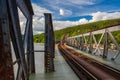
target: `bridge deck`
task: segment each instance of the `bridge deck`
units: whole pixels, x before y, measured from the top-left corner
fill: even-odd
[[[56,48],[55,56],[56,56],[54,61],[55,61],[54,65],[55,63],[55,72],[51,73],[49,73],[45,74],[44,72],[44,68],[43,64],[44,60],[44,53],[41,53],[43,52],[36,54],[38,53],[35,53],[36,65],[36,74],[35,75],[31,75],[30,78],[30,80],[79,80],[79,79],[72,70],[69,66],[65,61],[63,57],[61,55],[57,47]],[[41,65],[38,65],[39,64]]]
[[[87,56],[98,61],[107,65],[116,69],[120,70],[120,55],[117,57],[118,58],[113,61],[111,59],[113,55],[115,55],[114,51],[113,51],[109,53],[108,52],[108,56],[107,59],[102,58],[102,56],[95,55],[93,54],[89,54],[86,52],[84,52],[74,48],[67,46],[70,48],[74,50]]]

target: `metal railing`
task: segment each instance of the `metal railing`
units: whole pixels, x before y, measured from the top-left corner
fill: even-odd
[[[112,32],[119,31],[120,29],[120,25],[116,25],[118,26],[114,26],[107,28],[102,29],[94,31],[93,31],[86,33],[71,37],[66,38],[66,41],[68,45],[75,47],[83,51],[87,51],[89,53],[94,54],[98,53],[100,55],[104,58],[107,58],[108,54],[108,49],[109,41],[107,41],[111,38],[111,41],[115,44],[117,49],[116,49],[117,51],[111,59],[114,60],[115,60],[120,53],[120,44],[119,46],[118,42],[113,35]],[[98,41],[97,39],[96,41],[96,35],[97,37],[99,33],[101,36]],[[103,52],[101,52],[100,46],[101,44],[105,45],[101,48],[103,48]],[[93,48],[93,44],[95,44],[94,50]],[[101,43],[101,41],[104,41],[104,43]],[[108,38],[109,36],[110,38]]]

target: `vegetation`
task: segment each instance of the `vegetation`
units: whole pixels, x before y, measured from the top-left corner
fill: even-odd
[[[44,33],[40,34],[34,35],[34,42],[39,43],[44,43]]]
[[[111,20],[107,20],[95,22],[90,23],[86,24],[73,26],[59,30],[56,30],[55,33],[55,39],[57,40],[61,40],[61,38],[62,38],[64,34],[69,34],[69,36],[73,36],[88,32],[95,30],[109,27],[120,24],[120,19],[113,19]],[[35,35],[34,37],[34,41],[37,42],[44,42],[44,34],[43,33],[41,34]],[[119,35],[120,31],[115,31],[117,32],[113,32],[113,34],[118,41],[120,42],[120,33]],[[99,39],[100,34],[98,37]]]

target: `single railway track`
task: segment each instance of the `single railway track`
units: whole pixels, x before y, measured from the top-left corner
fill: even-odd
[[[63,56],[67,62],[74,71],[76,74],[80,79],[81,80],[120,80],[120,71],[111,67],[108,66],[99,62],[84,55],[74,51],[75,50],[73,50],[69,48],[64,45],[59,44],[58,46]]]

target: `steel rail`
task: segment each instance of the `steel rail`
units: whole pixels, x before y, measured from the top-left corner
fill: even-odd
[[[72,50],[73,49],[67,48],[67,47],[63,45],[59,45],[59,48],[62,53],[63,55],[63,53],[67,55],[65,56],[71,56],[74,60],[75,63],[75,60],[78,64],[79,62],[79,66],[80,64],[85,70],[82,70],[85,71],[86,70],[87,71],[91,74],[86,73],[86,74],[83,75],[87,75],[85,76],[89,78],[86,80],[91,80],[88,76],[89,76],[93,75],[91,76],[95,78],[93,79],[92,80],[97,80],[95,79],[100,80],[119,80],[120,78],[120,71],[111,67],[110,67],[95,60],[85,56],[85,55],[79,53]],[[69,61],[69,62],[74,63],[70,61]],[[77,65],[77,64],[73,63],[76,65]],[[80,68],[82,67],[78,67]],[[77,71],[76,73],[78,73]]]
[[[78,61],[77,61],[72,57],[71,56],[66,54],[65,50],[59,45],[60,46],[58,46],[60,50],[62,53],[61,53],[63,57],[64,57],[66,61],[70,66],[76,74],[81,80],[97,80],[96,77],[95,77],[90,73],[82,66],[80,65]],[[86,75],[87,75],[87,76],[86,77]]]

